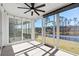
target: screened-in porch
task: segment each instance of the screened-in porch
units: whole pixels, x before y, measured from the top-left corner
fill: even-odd
[[[50,3],[45,3],[45,7],[40,8],[40,9],[44,9],[45,11],[45,13],[44,14],[40,12],[39,14],[36,12],[35,14],[33,10],[32,9],[30,14],[30,12],[26,14],[23,14],[23,10],[24,12],[26,8],[20,9],[16,8],[19,6],[21,6],[25,7],[25,5],[21,3],[1,3],[0,6],[1,27],[0,25],[1,29],[2,27],[1,34],[1,46],[0,44],[1,48],[1,56],[78,56],[79,54],[79,15],[78,17],[79,13],[79,6],[78,6],[79,4],[73,3],[52,3],[48,4]],[[41,3],[37,3],[33,5],[35,5],[37,6],[41,5]],[[29,3],[27,4],[31,6],[32,4]],[[56,7],[53,6],[56,5]],[[40,13],[40,16],[37,15],[39,15]],[[43,10],[42,12],[44,12]],[[15,10],[12,10],[13,9]]]

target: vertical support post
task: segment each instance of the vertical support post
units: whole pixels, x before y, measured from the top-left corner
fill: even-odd
[[[44,44],[44,36],[43,38],[44,34],[44,30],[43,32],[44,27],[43,22],[44,22],[42,18],[42,44]]]
[[[30,23],[28,21],[27,25],[28,33],[26,34],[29,34],[29,27]]]
[[[55,25],[56,27],[55,23],[54,23],[53,30],[53,38],[55,38]],[[54,22],[55,22],[55,14],[54,16]]]
[[[28,33],[28,23],[26,23],[27,35]]]
[[[45,18],[42,18],[42,43],[45,44]]]
[[[0,6],[0,47],[2,51],[2,14],[1,7],[1,3]]]
[[[27,28],[28,26],[28,35],[29,33],[29,21],[28,24]]]
[[[45,22],[46,18],[43,18],[43,44],[45,44],[47,40],[46,37],[46,23]]]
[[[35,21],[34,19],[31,23],[32,29],[32,35],[31,33],[32,37],[31,35],[32,40],[35,40],[35,26],[34,25]]]
[[[59,28],[60,24],[59,22],[60,20],[59,14],[55,14],[56,26],[56,46],[58,49],[59,45],[59,40],[60,30],[60,26]]]
[[[56,34],[56,30],[55,27],[56,29],[55,19],[55,15],[52,16],[54,16],[53,20],[54,18],[54,22],[53,26],[54,24],[53,28],[53,32],[52,30],[53,34],[53,36],[54,40],[53,38],[54,44],[53,43],[54,47],[56,45],[55,42],[56,37],[55,39]]]
[[[21,24],[22,28],[21,26],[22,30],[22,41],[23,39],[23,18],[21,18],[22,26]]]

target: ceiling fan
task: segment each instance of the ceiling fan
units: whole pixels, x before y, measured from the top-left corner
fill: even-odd
[[[31,6],[26,3],[23,3],[28,7],[18,7],[16,8],[23,9],[28,9],[28,11],[25,11],[24,14],[30,12],[31,10],[31,16],[33,16],[34,11],[38,16],[41,15],[37,12],[46,12],[43,10],[38,9],[45,6],[45,4],[40,5],[35,7],[35,3],[31,3],[30,2]]]

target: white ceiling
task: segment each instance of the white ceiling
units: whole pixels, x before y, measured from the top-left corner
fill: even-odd
[[[38,16],[35,12],[33,16],[31,16],[31,12],[29,12],[25,14],[23,13],[28,10],[26,9],[19,9],[16,7],[28,7],[22,3],[4,3],[3,6],[7,12],[11,14],[16,16],[29,18],[34,19],[43,15],[51,11],[53,11],[61,7],[68,5],[70,3],[45,3],[46,5],[45,7],[41,7],[40,9],[45,10],[45,13],[39,12],[40,16]],[[36,3],[35,6],[41,5],[41,3]],[[30,5],[30,4],[29,3],[29,5]],[[44,4],[44,3],[43,3],[43,4]]]

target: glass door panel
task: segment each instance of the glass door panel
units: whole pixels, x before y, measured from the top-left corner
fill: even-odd
[[[16,41],[20,41],[22,38],[22,24],[21,20],[10,18],[9,21],[9,43],[16,42]]]
[[[23,40],[30,39],[31,39],[31,22],[29,21],[23,21]]]

